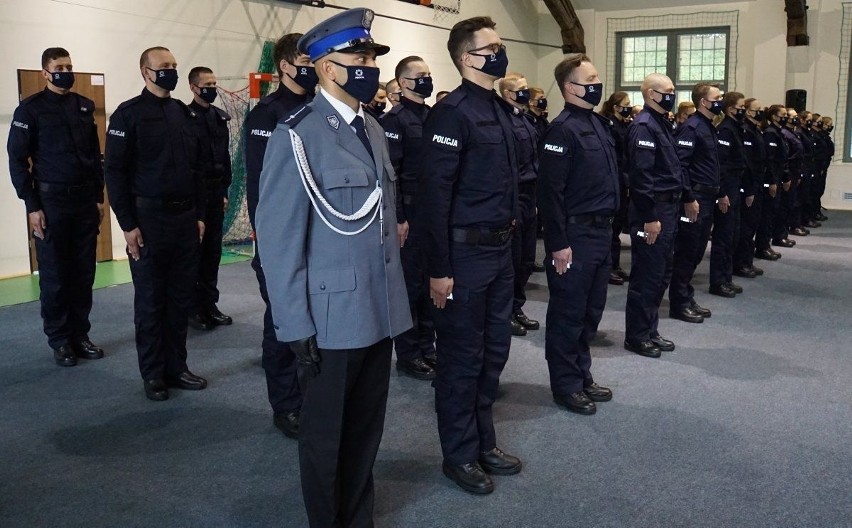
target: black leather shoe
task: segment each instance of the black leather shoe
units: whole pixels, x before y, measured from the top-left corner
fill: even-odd
[[[733,275],[740,277],[752,279],[757,277],[757,273],[751,269],[745,268],[735,268],[733,271]]]
[[[224,326],[233,324],[233,319],[229,316],[222,313],[215,304],[211,304],[207,310],[207,315],[209,316],[209,320],[216,326]]]
[[[609,274],[609,278],[608,280],[609,284],[614,285],[623,285],[624,283],[624,279],[622,278],[617,274],[614,271]]]
[[[54,350],[54,358],[56,363],[60,366],[66,367],[75,366],[77,363],[77,357],[74,348],[70,345],[64,345],[59,348]]]
[[[663,338],[659,334],[651,337],[651,341],[660,351],[669,352],[674,351],[676,347],[674,342]]]
[[[789,231],[790,236],[791,235],[798,236],[806,236],[810,233],[801,227],[797,227]]]
[[[533,272],[540,273],[545,272],[545,268],[542,264],[536,263],[535,263],[532,270]]]
[[[100,359],[104,357],[104,350],[94,344],[88,339],[83,339],[73,344],[74,351],[77,357],[92,360]]]
[[[809,221],[805,222],[803,226],[806,228],[818,228],[822,226],[823,225],[819,222],[814,220],[807,220]]]
[[[522,312],[520,312],[514,315],[515,322],[516,321],[527,330],[537,330],[541,327],[539,321],[532,320]]]
[[[494,483],[477,462],[454,466],[449,465],[445,460],[442,464],[442,468],[444,475],[454,481],[460,488],[471,493],[478,494],[488,494],[494,491]]]
[[[606,402],[612,400],[612,393],[611,389],[601,386],[596,383],[592,383],[591,385],[584,387],[583,391],[588,398],[593,402]]]
[[[748,269],[754,272],[756,276],[760,276],[764,275],[764,270],[760,268],[758,268],[752,265]]]
[[[434,352],[425,355],[424,354],[423,359],[426,363],[427,364],[434,369],[436,368],[437,362],[437,356],[435,352]]]
[[[735,294],[742,294],[744,289],[740,286],[732,282],[729,282],[725,284],[729,289],[733,290]]]
[[[193,328],[197,330],[207,331],[213,329],[215,325],[210,317],[205,313],[197,313],[189,316],[188,321],[188,325]]]
[[[692,300],[690,306],[693,312],[697,313],[706,319],[712,317],[712,313],[709,309],[702,307]]]
[[[513,317],[510,321],[511,327],[511,331],[513,336],[527,336],[527,330]]]
[[[595,403],[582,391],[580,392],[573,393],[565,397],[554,394],[553,399],[556,404],[578,414],[587,415],[595,414],[596,410]]]
[[[614,269],[613,268],[613,272],[623,279],[625,282],[629,281],[629,273],[619,267]]]
[[[204,390],[207,386],[207,380],[199,376],[193,374],[187,370],[173,377],[166,377],[165,381],[168,386],[188,390]]]
[[[720,284],[718,285],[711,285],[709,289],[710,294],[719,296],[727,298],[734,298],[737,293],[726,284]]]
[[[819,222],[824,222],[828,220],[828,217],[822,213],[821,212],[816,215],[816,220],[821,221]]]
[[[779,253],[768,250],[763,250],[755,253],[755,258],[764,260],[773,261],[778,260],[781,256]]]
[[[629,351],[631,351],[642,356],[652,358],[658,358],[662,355],[660,349],[650,340],[636,343],[625,340],[624,343],[624,348]]]
[[[789,248],[791,248],[795,246],[796,242],[786,238],[785,239],[777,240],[773,240],[772,243],[773,246]]]
[[[144,380],[144,386],[145,394],[148,399],[155,401],[166,401],[169,397],[168,389],[166,383],[161,379],[153,379],[151,380]]]
[[[435,379],[436,375],[434,368],[421,358],[417,358],[410,360],[397,360],[397,371],[401,374],[420,380],[431,380]]]
[[[672,319],[675,319],[690,323],[703,323],[704,317],[696,311],[690,306],[688,306],[679,310],[676,309],[670,310],[669,314]]]
[[[519,473],[522,467],[521,461],[516,457],[503,452],[496,447],[490,451],[481,453],[478,462],[481,468],[487,473],[502,475],[511,475]]]
[[[780,259],[782,255],[781,254],[770,247],[769,249],[768,247],[768,251],[779,259]]]
[[[299,411],[293,411],[285,413],[273,413],[273,423],[286,437],[297,440],[299,431],[300,415]]]

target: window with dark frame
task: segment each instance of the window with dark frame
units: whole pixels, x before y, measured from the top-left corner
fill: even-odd
[[[643,105],[643,100],[640,89],[642,81],[649,73],[656,72],[663,73],[671,78],[675,86],[678,103],[691,100],[692,87],[699,82],[709,82],[718,84],[723,92],[728,88],[728,64],[730,48],[730,27],[708,27],[665,30],[626,32],[616,32],[615,91],[628,92],[632,105]]]

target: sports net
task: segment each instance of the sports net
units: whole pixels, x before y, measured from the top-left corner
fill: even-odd
[[[454,23],[457,19],[459,15],[461,7],[461,0],[432,0],[431,5],[433,9],[433,21],[437,23]]]
[[[226,252],[244,255],[253,255],[253,234],[249,220],[246,201],[246,178],[244,152],[245,131],[244,127],[246,116],[258,99],[277,88],[277,82],[261,82],[259,86],[259,94],[250,94],[250,85],[232,92],[220,87],[218,91],[220,96],[220,105],[232,118],[229,123],[230,141],[229,147],[232,161],[232,181],[229,191],[229,207],[226,213],[223,228],[223,248]],[[271,73],[275,71],[272,55],[274,46],[274,42],[265,42],[258,67],[257,72]]]

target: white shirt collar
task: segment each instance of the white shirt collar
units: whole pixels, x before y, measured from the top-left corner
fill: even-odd
[[[332,106],[335,110],[346,123],[351,125],[352,120],[357,116],[360,116],[364,120],[364,111],[359,103],[357,114],[353,109],[343,102],[334,97],[330,94],[320,89],[320,95],[324,97]]]

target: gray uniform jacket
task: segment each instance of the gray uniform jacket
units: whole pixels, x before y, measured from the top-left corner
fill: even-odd
[[[366,127],[373,153],[371,157],[355,133],[323,96],[319,97],[278,124],[269,140],[260,177],[259,200],[256,215],[256,237],[267,284],[277,338],[284,343],[315,335],[320,349],[350,349],[368,347],[387,337],[395,337],[412,326],[401,265],[395,210],[395,174],[389,159],[387,144],[382,128],[374,118],[365,114]],[[383,225],[378,219],[359,235],[347,236],[332,231],[317,214],[302,183],[296,164],[289,132],[291,126],[302,139],[308,162],[320,192],[336,210],[344,214],[352,214],[362,206],[379,181],[383,191]],[[348,223],[335,217],[317,202],[324,215],[337,229],[356,232],[373,216]]]

